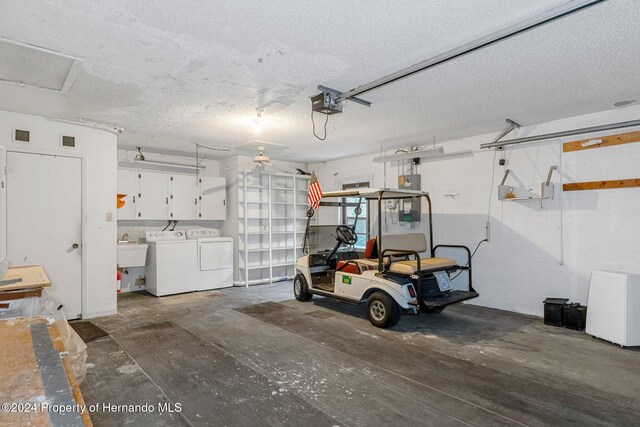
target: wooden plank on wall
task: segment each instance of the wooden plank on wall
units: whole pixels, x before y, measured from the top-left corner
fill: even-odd
[[[640,142],[640,131],[620,134],[586,139],[577,141],[568,142],[563,144],[563,152],[570,152],[605,147],[637,142]],[[596,144],[589,145],[590,141],[602,141]],[[588,144],[585,146],[582,144]]]
[[[576,191],[587,190],[610,189],[619,188],[640,187],[640,177],[635,179],[612,180],[602,181],[581,182],[571,183],[567,183],[563,184],[563,191]]]

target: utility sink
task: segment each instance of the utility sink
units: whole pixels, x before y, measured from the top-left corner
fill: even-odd
[[[121,243],[119,242],[117,246],[117,263],[119,267],[140,267],[145,266],[146,256],[148,244],[140,243]]]

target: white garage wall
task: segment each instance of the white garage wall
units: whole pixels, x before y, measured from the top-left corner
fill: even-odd
[[[77,155],[83,158],[82,206],[83,251],[82,316],[87,318],[116,313],[116,245],[115,196],[116,192],[117,136],[110,132],[86,126],[45,119],[40,117],[0,111],[0,145],[4,145],[8,151],[16,149],[46,154]],[[15,127],[32,131],[29,144],[12,142],[12,131]],[[76,136],[77,149],[60,148],[60,137],[62,133]],[[113,221],[107,221],[107,212],[113,213]],[[32,220],[37,221],[37,215]],[[63,194],[60,201],[64,200]]]
[[[640,231],[640,188],[569,192],[561,193],[561,182],[589,181],[640,177],[640,143],[562,154],[562,142],[638,130],[626,129],[509,147],[503,152],[508,164],[504,167],[496,165],[503,153],[497,152],[493,173],[494,150],[479,150],[479,144],[492,141],[496,134],[484,135],[443,143],[446,152],[473,149],[472,155],[429,161],[424,158],[417,171],[422,175],[422,189],[430,193],[433,203],[434,240],[436,244],[465,244],[473,250],[484,237],[491,191],[491,242],[482,244],[473,260],[474,286],[481,296],[470,303],[541,316],[543,307],[542,301],[547,297],[566,297],[586,304],[590,273],[595,269],[617,269],[640,272],[640,247],[637,242]],[[310,165],[317,173],[324,191],[339,189],[344,182],[371,181],[373,187],[385,187],[384,165],[371,162],[378,153]],[[640,118],[640,107],[631,107],[522,128],[506,138],[552,132]],[[503,202],[497,200],[497,188],[507,167],[513,172],[506,182],[517,187],[521,186],[538,193],[551,165],[559,165],[559,173],[553,172],[556,198],[543,202],[542,209],[539,202]],[[405,224],[399,224],[383,209],[387,231],[393,233],[414,231],[427,232],[426,222],[422,221],[412,230]],[[337,209],[320,208],[319,221],[325,224],[337,223]],[[386,186],[396,188],[398,170],[395,163],[387,163]],[[423,219],[427,209],[423,202]]]

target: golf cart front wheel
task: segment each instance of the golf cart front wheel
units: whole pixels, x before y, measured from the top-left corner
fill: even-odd
[[[297,300],[302,302],[306,302],[311,300],[313,295],[308,291],[308,285],[304,275],[298,273],[295,277],[293,285],[294,295]]]
[[[366,308],[367,316],[372,325],[382,328],[387,328],[396,325],[400,319],[401,313],[400,307],[391,297],[384,293],[380,292],[375,292],[367,299]]]

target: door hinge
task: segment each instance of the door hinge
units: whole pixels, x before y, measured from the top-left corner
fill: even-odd
[[[138,215],[136,216],[141,217],[141,212],[138,212]]]

